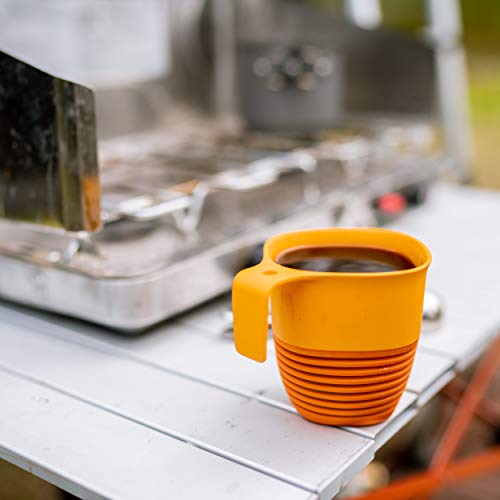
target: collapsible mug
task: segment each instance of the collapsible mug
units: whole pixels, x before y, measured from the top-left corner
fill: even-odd
[[[431,261],[430,251],[420,241],[406,234],[377,228],[352,229],[335,228],[294,232],[274,236],[265,243],[262,262],[237,274],[233,283],[234,344],[240,354],[261,362],[266,359],[269,298],[271,299],[272,326],[278,364],[285,389],[298,412],[308,420],[329,425],[369,425],[381,422],[390,416],[402,394],[409,376],[420,332],[426,273]],[[277,263],[282,252],[302,247],[332,245],[376,248],[399,254],[414,264],[410,269],[372,273],[320,272],[289,268]]]

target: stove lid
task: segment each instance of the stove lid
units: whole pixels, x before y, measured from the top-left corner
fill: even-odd
[[[5,53],[0,52],[0,217],[37,224],[60,227],[70,231],[94,231],[100,227],[100,193],[98,173],[94,95],[91,90],[81,85],[55,77]]]

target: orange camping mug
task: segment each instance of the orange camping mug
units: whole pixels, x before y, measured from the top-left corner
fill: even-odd
[[[265,243],[262,261],[257,265],[239,272],[233,282],[234,339],[238,353],[261,362],[265,361],[268,332],[268,307],[271,298],[272,327],[279,369],[287,393],[298,412],[309,421],[331,425],[371,425],[381,422],[391,415],[405,388],[412,365],[420,332],[426,273],[431,261],[431,254],[424,244],[409,235],[380,228],[328,229],[300,231],[274,236]],[[316,272],[286,267],[276,263],[282,253],[298,247],[332,245],[377,248],[402,255],[414,264],[412,268],[387,272],[363,273]]]

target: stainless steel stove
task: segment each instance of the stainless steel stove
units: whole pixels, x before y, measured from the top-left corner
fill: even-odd
[[[207,113],[191,95],[187,111],[185,89],[179,93],[180,72],[173,72],[165,82],[167,109],[150,83],[138,86],[157,106],[161,123],[124,134],[109,131],[123,125],[135,90],[96,88],[99,141],[94,135],[94,101],[86,88],[34,72],[32,85],[13,77],[10,90],[21,84],[32,91],[11,98],[29,107],[55,98],[46,129],[54,135],[54,154],[43,156],[45,163],[29,149],[24,155],[14,155],[12,141],[0,142],[0,148],[17,158],[18,165],[3,168],[3,216],[0,220],[0,297],[134,333],[229,290],[234,273],[252,262],[265,238],[279,231],[340,224],[377,224],[373,201],[385,193],[420,189],[453,164],[452,155],[442,142],[442,125],[433,102],[434,94],[421,96],[407,110],[380,103],[380,82],[370,88],[367,68],[365,90],[359,84],[349,93],[349,78],[358,78],[360,67],[373,56],[368,47],[398,52],[398,41],[418,63],[419,71],[410,89],[422,84],[432,88],[432,74],[428,70],[433,53],[417,41],[376,30],[371,33],[333,16],[332,22],[347,39],[359,41],[343,49],[341,43],[320,42],[310,33],[332,28],[311,7],[306,7],[308,30],[296,32],[280,21],[280,40],[267,34],[256,44],[249,26],[240,29],[235,21],[235,31],[243,36],[233,41],[233,52],[227,55],[228,41],[215,28],[224,16],[212,18],[214,39],[212,76],[216,113]],[[224,99],[224,87],[238,75],[241,102],[239,114]],[[23,129],[36,146],[41,124],[35,119],[31,128],[17,118],[11,118],[10,129]],[[276,8],[293,20],[301,16],[294,2],[282,1]],[[344,90],[332,99],[336,106],[324,114],[317,107],[330,104],[325,95],[338,84]],[[311,115],[304,119],[308,130],[300,126],[301,116],[287,111],[297,103]],[[15,194],[23,186],[35,194],[36,206]],[[3,55],[8,69],[24,70],[23,63]],[[412,77],[403,63],[400,85],[410,85]],[[173,39],[184,51],[173,52],[173,63],[186,49],[186,38]],[[287,76],[290,59],[306,72]],[[5,172],[19,172],[22,166],[26,176],[8,177]],[[68,117],[65,134],[61,134],[61,116]],[[203,102],[199,81],[191,86]],[[349,76],[349,60],[357,70]],[[336,67],[342,68],[329,80]],[[0,133],[9,133],[5,124]],[[398,72],[384,77],[397,78]]]

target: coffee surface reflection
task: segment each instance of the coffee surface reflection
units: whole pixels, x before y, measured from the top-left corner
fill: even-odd
[[[412,269],[416,266],[405,256],[382,248],[362,246],[326,245],[324,246],[301,246],[288,249],[280,254],[277,259],[278,264],[295,269],[320,272],[351,273],[367,273],[390,272]]]

